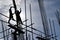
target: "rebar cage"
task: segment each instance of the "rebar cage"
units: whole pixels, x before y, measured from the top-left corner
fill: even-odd
[[[0,28],[1,27],[0,31],[1,29],[0,34],[0,40],[13,40],[13,36],[12,32],[15,30],[9,27],[7,22],[2,20],[0,20],[0,26],[1,24]],[[44,33],[34,28],[29,27],[29,28],[34,30],[34,32],[30,31],[32,30],[27,30],[27,36],[28,34],[27,38],[28,40],[32,40],[32,32],[33,34],[33,39],[34,39],[38,36],[42,37],[42,35],[40,35],[40,34],[44,34]],[[19,38],[23,40],[26,40],[26,33],[22,34],[19,35],[21,36],[16,38],[20,39]],[[23,31],[26,32],[26,27],[25,28],[24,26]],[[40,33],[39,35],[38,33],[35,33],[35,31],[40,32]]]

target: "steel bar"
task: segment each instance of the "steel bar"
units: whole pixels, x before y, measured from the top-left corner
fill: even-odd
[[[5,16],[3,17],[9,18],[9,17],[1,13],[0,14],[0,15]],[[25,22],[29,19],[27,19],[22,22]],[[15,19],[15,21],[16,21],[16,20]]]
[[[38,0],[39,5],[41,14],[43,26],[46,38],[47,40],[51,40],[47,37],[50,35],[49,32],[49,28],[47,19],[46,12],[44,7],[43,0]],[[47,35],[48,36],[46,36],[46,35]]]
[[[52,25],[51,24],[51,20],[49,19],[50,28],[52,37],[53,38],[50,38],[54,40],[53,33]]]
[[[56,29],[55,30],[54,20],[52,20],[54,32],[55,36],[55,40],[57,40]]]
[[[5,34],[4,29],[3,22],[1,21],[3,33],[4,40],[5,40]]]
[[[35,30],[44,34],[45,34],[45,33],[38,30],[34,28],[31,29]],[[31,26],[33,24],[29,25],[27,26],[28,25],[23,25],[28,27],[29,27],[30,29],[31,27],[28,26]],[[4,22],[8,24],[9,23],[0,19],[0,21]],[[3,31],[9,30],[7,29]],[[11,29],[10,27],[9,29]],[[12,23],[12,25],[13,25],[13,24]],[[25,26],[25,28],[26,28],[26,27]],[[1,33],[1,32],[0,31],[0,33]]]
[[[29,33],[28,36],[28,40],[31,40],[31,37]]]
[[[8,30],[6,30],[6,31],[6,36],[8,33],[7,34]],[[8,40],[8,36],[6,37],[7,39]],[[5,28],[6,29],[7,29],[6,25]],[[5,32],[5,31],[4,30],[4,32]]]
[[[25,6],[25,19],[27,19],[26,7],[26,0],[24,0]],[[27,26],[26,27],[26,40],[28,40],[27,37]],[[26,21],[25,24],[26,26],[27,24],[27,23]]]
[[[29,4],[30,10],[30,18],[31,24],[32,24],[32,15],[31,8],[31,4]],[[33,26],[34,25],[31,25],[32,37],[32,40],[34,40],[33,35],[33,28],[32,30]]]

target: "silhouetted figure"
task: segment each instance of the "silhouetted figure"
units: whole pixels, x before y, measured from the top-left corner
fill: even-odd
[[[13,17],[13,14],[11,8],[14,8],[11,6],[9,10],[9,14],[10,12],[9,17],[9,18],[8,22],[9,24],[11,19],[15,21]]]
[[[17,9],[16,11],[16,15],[17,19],[16,19],[18,24],[22,24],[23,26],[23,23],[20,16],[21,11],[21,7],[20,9],[20,13]]]

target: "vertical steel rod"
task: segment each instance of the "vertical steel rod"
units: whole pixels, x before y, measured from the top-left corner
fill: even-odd
[[[50,27],[52,38],[50,38],[54,40],[53,36],[53,32],[51,22],[50,18],[49,21]]]
[[[7,30],[8,34],[8,38],[7,36],[8,40],[9,40],[9,32],[10,34],[9,30]]]
[[[57,38],[56,35],[57,37],[56,32],[55,25],[54,24],[54,20],[52,20],[54,31],[55,36],[55,40],[57,40]]]
[[[31,8],[31,4],[29,4],[30,10],[30,19],[32,25],[32,15]],[[32,30],[33,26],[31,25],[32,36],[32,40],[34,40],[33,35],[33,28]]]
[[[5,34],[4,29],[3,22],[1,21],[3,33],[4,40],[5,40]]]
[[[49,28],[47,19],[46,12],[44,6],[44,5],[43,1],[45,0],[38,0],[39,5],[41,14],[43,26],[45,34],[46,40],[51,40],[48,38],[50,34],[49,33]]]
[[[28,34],[29,39],[27,40],[31,40],[30,34]]]
[[[6,31],[6,35],[8,35],[7,37],[7,40],[8,40],[8,36],[10,36],[8,34],[7,32],[9,31],[7,30]],[[7,29],[6,27],[5,27],[6,30]]]
[[[27,18],[26,7],[26,0],[24,0],[25,4],[25,21]],[[26,40],[28,40],[27,37],[27,26],[26,27]],[[27,20],[25,23],[26,26],[27,24]]]
[[[11,40],[15,39],[14,38],[12,33],[12,29],[11,31]]]

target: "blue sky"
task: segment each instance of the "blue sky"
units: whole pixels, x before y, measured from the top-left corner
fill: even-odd
[[[55,17],[56,10],[60,8],[60,0],[44,0],[44,4],[46,12],[47,17],[48,21],[50,18],[50,20],[54,20],[55,25],[57,34],[58,36],[59,34],[58,39],[59,40],[60,36],[60,34],[58,33],[60,33],[59,29],[60,29],[56,16]],[[28,22],[28,26],[30,23],[29,24],[30,20],[30,16],[29,12],[30,14],[29,7],[30,2],[31,3],[32,9],[33,21],[33,23],[36,23],[32,26],[35,28],[39,30],[43,31],[43,25],[42,24],[40,12],[38,2],[37,0],[27,0],[27,18],[29,19]],[[0,0],[0,13],[2,13],[8,16],[9,14],[8,10],[11,5],[12,5],[12,1],[8,0],[4,1],[6,0]],[[16,0],[18,8],[18,10],[21,6],[22,10],[22,13],[21,14],[22,20],[26,20],[24,18],[24,11],[25,13],[24,8],[24,0],[17,0],[19,1]],[[3,19],[3,17],[1,17],[2,19]],[[4,20],[5,18],[4,16]],[[21,1],[21,2],[20,3],[20,1]]]

